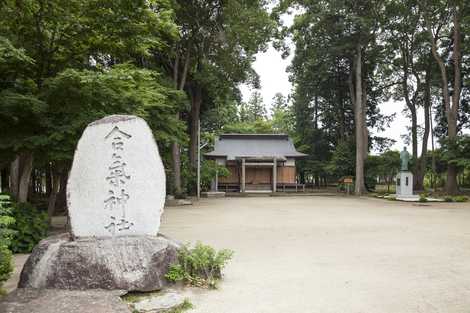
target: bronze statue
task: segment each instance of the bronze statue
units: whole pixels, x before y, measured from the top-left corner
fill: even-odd
[[[401,167],[401,171],[408,171],[408,166],[410,158],[410,155],[405,146],[403,149],[404,150],[400,152]]]

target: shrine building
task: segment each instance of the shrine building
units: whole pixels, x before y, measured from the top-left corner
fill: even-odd
[[[213,184],[213,191],[259,192],[268,191],[276,192],[280,191],[305,189],[304,185],[297,183],[296,160],[307,155],[296,150],[292,141],[286,134],[223,134],[216,139],[214,151],[205,154],[206,158],[214,160],[220,165],[225,166],[230,172],[229,176],[216,178]]]

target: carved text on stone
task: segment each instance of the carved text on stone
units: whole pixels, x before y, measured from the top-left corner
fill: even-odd
[[[130,196],[127,191],[127,185],[131,178],[126,169],[127,165],[123,158],[123,154],[125,146],[125,140],[129,140],[132,136],[120,130],[118,126],[115,126],[108,134],[104,140],[111,139],[111,148],[113,152],[111,164],[108,167],[108,174],[105,179],[109,187],[108,193],[104,202],[104,208],[108,213],[108,222],[104,227],[113,235],[117,232],[130,229],[135,224],[126,218],[127,201],[129,200]]]

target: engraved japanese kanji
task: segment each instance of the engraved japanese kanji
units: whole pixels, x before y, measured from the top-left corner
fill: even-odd
[[[135,224],[126,218],[127,201],[129,200],[130,196],[127,190],[127,184],[130,182],[131,178],[126,169],[127,165],[123,158],[123,153],[125,150],[125,140],[129,140],[132,136],[119,129],[119,126],[114,126],[112,130],[105,136],[105,140],[111,139],[111,148],[113,152],[111,159],[111,163],[108,167],[108,174],[105,178],[106,182],[108,183],[109,189],[104,201],[104,208],[107,212],[109,217],[108,223],[103,227],[106,229],[113,235],[121,231],[130,229]]]

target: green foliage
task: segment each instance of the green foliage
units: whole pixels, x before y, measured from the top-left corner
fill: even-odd
[[[327,176],[340,177],[346,175],[353,175],[355,171],[355,151],[348,155],[343,153],[349,150],[344,142],[349,141],[353,148],[355,132],[353,102],[354,69],[357,46],[361,44],[364,63],[362,70],[363,86],[367,95],[366,111],[368,128],[385,128],[390,118],[380,113],[378,106],[380,100],[386,97],[386,93],[374,91],[387,89],[381,87],[387,80],[375,78],[381,74],[377,69],[382,59],[381,46],[377,42],[374,34],[378,33],[380,19],[377,14],[382,11],[382,4],[378,1],[359,1],[351,2],[339,0],[317,1],[294,0],[284,1],[274,10],[276,14],[288,11],[297,4],[301,9],[291,26],[282,28],[280,35],[290,35],[295,45],[295,53],[288,69],[293,87],[292,99],[297,141],[303,152],[310,150],[311,159],[300,163],[300,171],[309,174],[313,171],[316,176]],[[371,146],[377,146],[376,138],[371,136],[369,141]],[[286,54],[290,52],[288,48],[283,50]],[[313,147],[304,150],[304,146]]]
[[[177,121],[175,117],[178,107],[181,107],[185,99],[184,94],[166,86],[157,73],[147,70],[138,69],[131,65],[116,65],[104,71],[72,70],[66,70],[55,77],[46,81],[42,96],[49,105],[49,112],[44,120],[47,127],[45,134],[45,140],[49,146],[48,153],[52,159],[71,159],[76,143],[87,124],[109,114],[134,114],[146,119],[151,127],[158,142],[162,145],[169,144],[183,135],[183,124]]]
[[[470,199],[466,196],[454,196],[453,199],[453,201],[458,202],[466,202]]]
[[[448,195],[444,197],[444,201],[447,202],[456,202],[461,203],[470,201],[468,197],[463,195],[455,196]]]
[[[39,1],[35,0],[19,1],[0,1],[0,82],[0,152],[2,165],[21,152],[34,153],[35,166],[70,160],[79,136],[88,123],[109,114],[133,114],[143,117],[153,130],[166,168],[171,167],[170,147],[173,142],[181,143],[182,151],[187,151],[186,119],[191,120],[193,114],[188,104],[197,89],[202,99],[199,109],[204,130],[219,131],[225,124],[236,122],[236,106],[240,99],[239,84],[245,82],[257,87],[260,79],[251,67],[256,53],[266,48],[275,26],[268,9],[268,2],[264,0],[248,1],[226,1],[214,0],[202,1],[168,0],[132,1],[72,0],[65,2],[57,0]]]
[[[230,175],[230,171],[225,167],[216,163],[215,161],[211,160],[205,160],[202,162],[201,171],[201,184],[203,189],[208,190],[210,189],[211,183],[213,179],[214,179],[216,175],[219,177],[226,177]]]
[[[15,232],[11,229],[13,224],[15,223],[15,219],[12,217],[12,213],[13,209],[11,200],[9,195],[0,194],[0,244],[4,244],[8,246],[14,233]]]
[[[13,272],[12,258],[12,254],[10,250],[4,245],[2,245],[4,244],[0,245],[0,295],[1,297],[4,292],[2,288],[3,282],[5,282],[10,277],[12,270]]]
[[[419,200],[417,201],[424,203],[424,202],[428,202],[427,195],[425,194],[420,194],[419,196]]]
[[[445,196],[444,199],[445,202],[466,202],[468,201],[468,197],[466,196]]]
[[[377,184],[377,177],[375,176],[366,176],[365,179],[365,185],[368,191],[374,191]]]
[[[150,125],[158,142],[162,157],[166,162],[171,142],[184,140],[185,123],[176,121],[176,113],[184,110],[187,100],[183,92],[177,92],[171,81],[171,76],[162,76],[163,68],[155,66],[151,61],[159,58],[154,54],[165,53],[164,60],[174,53],[170,48],[179,37],[179,28],[174,21],[175,2],[167,0],[133,1],[71,0],[66,3],[57,0],[39,1],[19,1],[0,1],[0,91],[0,134],[0,153],[11,159],[18,153],[30,152],[34,153],[35,167],[71,159],[79,136],[88,123],[109,114],[133,114],[143,117]],[[152,70],[142,70],[143,66]]]
[[[232,133],[253,134],[255,133],[260,134],[266,134],[275,133],[272,123],[270,121],[262,120],[256,120],[253,122],[239,122],[231,124],[225,125],[223,128],[224,133]]]
[[[10,276],[10,274],[13,270],[11,259],[11,252],[8,248],[11,240],[11,237],[14,233],[11,229],[12,224],[16,221],[11,216],[12,211],[10,197],[7,195],[0,195],[0,296],[2,293],[2,283],[7,280]]]
[[[366,171],[366,185],[369,190],[375,189],[376,179],[379,178],[384,181],[387,185],[387,190],[389,193],[390,186],[399,170],[400,166],[400,159],[399,152],[397,151],[388,150],[379,155],[369,155],[365,163]]]
[[[354,176],[355,172],[355,154],[354,147],[351,142],[344,141],[339,143],[336,147],[332,154],[331,160],[328,165],[327,169],[330,174],[336,177],[347,176]]]
[[[267,120],[267,114],[266,110],[261,93],[258,91],[254,91],[251,95],[247,103],[242,103],[240,107],[240,111],[239,113],[241,122],[250,122],[252,123],[259,120]]]
[[[450,164],[453,164],[462,169],[470,169],[470,135],[463,135],[458,137],[454,140],[445,139],[441,140],[441,144],[442,156],[443,160]]]
[[[222,270],[233,255],[233,251],[225,249],[218,251],[211,247],[198,242],[193,249],[188,245],[183,246],[179,251],[178,256],[178,263],[171,265],[169,271],[166,276],[167,279],[174,282],[181,281],[196,286],[203,287],[216,288],[218,280],[222,279]]]
[[[286,98],[280,93],[276,93],[273,99],[272,108],[272,117],[271,117],[273,128],[276,132],[288,134],[295,137],[295,116],[294,112],[293,107],[289,105]]]
[[[444,199],[445,202],[453,202],[454,200],[452,196],[445,196]]]
[[[48,228],[48,220],[47,213],[39,210],[29,203],[22,203],[18,204],[14,204],[12,211],[12,215],[16,222],[11,227],[15,231],[10,244],[11,251],[15,253],[30,253],[35,245],[41,240],[47,236]]]

